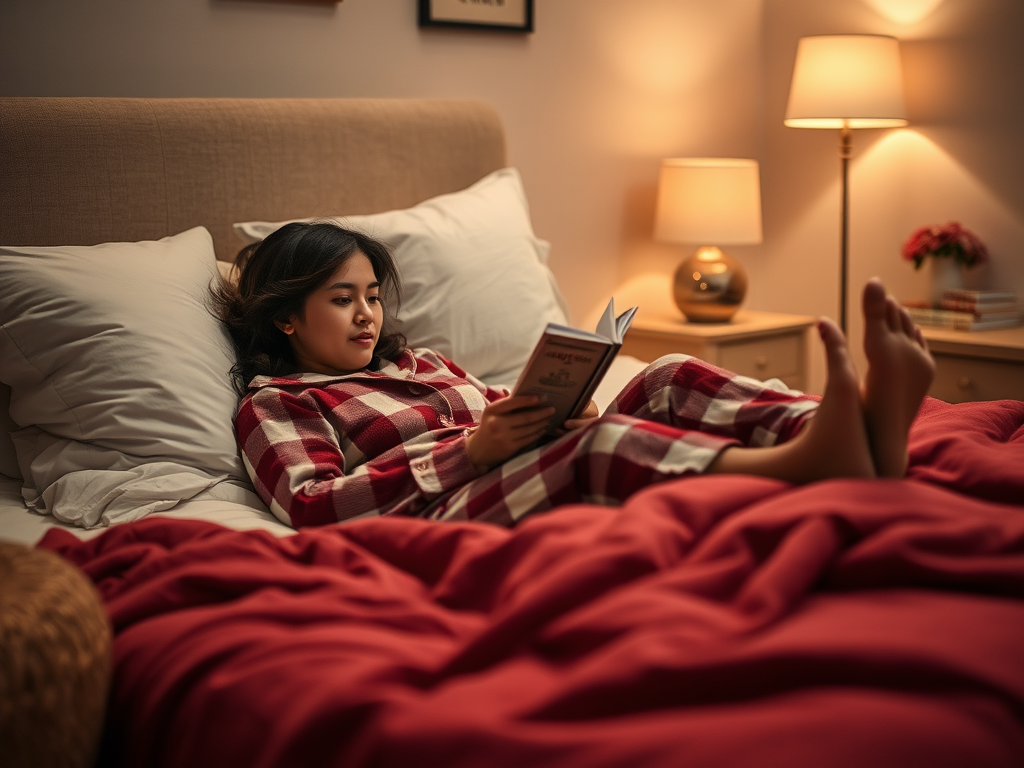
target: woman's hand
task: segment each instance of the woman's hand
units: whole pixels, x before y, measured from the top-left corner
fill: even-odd
[[[567,419],[562,426],[563,432],[573,431],[584,426],[592,420],[598,417],[599,413],[598,408],[595,402],[592,399],[581,414],[576,419]]]
[[[467,437],[466,449],[472,464],[482,473],[505,461],[541,438],[548,427],[550,418],[555,412],[555,408],[542,406],[538,396],[517,396],[502,399],[489,404],[483,411],[479,427]]]

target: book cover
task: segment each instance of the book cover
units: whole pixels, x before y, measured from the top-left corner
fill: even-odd
[[[914,322],[922,326],[968,331],[993,329],[1014,327],[1024,323],[1024,319],[1018,311],[990,313],[980,315],[974,312],[939,309],[932,309],[924,307],[906,306],[907,310]]]
[[[1017,299],[1015,291],[997,290],[978,290],[959,289],[945,291],[943,295],[943,299],[974,302],[976,304],[1008,302],[1013,302]]]
[[[614,313],[614,299],[611,298],[594,333],[556,324],[548,324],[519,378],[512,395],[539,395],[544,403],[556,408],[548,433],[552,433],[562,426],[566,419],[576,417],[584,410],[621,347],[623,338],[638,308],[634,306],[617,317]]]
[[[979,303],[972,301],[968,301],[952,299],[942,299],[938,308],[946,310],[973,313],[978,319],[987,315],[1020,311],[1018,303],[1014,301],[998,302],[985,302]]]
[[[987,330],[993,330],[1016,327],[1024,324],[1024,318],[1019,316],[996,319],[981,319],[972,321],[968,324],[959,324],[954,327],[958,330],[974,331]]]
[[[967,323],[980,320],[996,320],[1015,319],[1020,316],[1020,312],[1016,310],[1002,312],[980,313],[972,311],[963,311],[943,309],[934,309],[906,307],[912,319],[932,324],[941,323],[954,323],[958,322]]]

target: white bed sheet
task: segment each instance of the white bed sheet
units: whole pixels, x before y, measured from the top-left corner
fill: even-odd
[[[215,523],[237,530],[266,530],[280,537],[295,533],[293,529],[279,522],[265,507],[256,495],[237,488],[233,489],[245,499],[245,503],[215,499],[194,499],[182,502],[170,510],[154,513],[148,516],[181,519],[197,519]],[[22,499],[19,480],[0,475],[0,539],[34,546],[50,528],[59,527],[82,539],[91,538],[103,532],[106,528],[84,529],[62,523],[50,515],[39,515],[28,510]],[[601,413],[631,378],[644,368],[646,363],[629,356],[620,355],[613,363],[594,396]]]
[[[195,499],[182,502],[170,510],[153,513],[147,516],[180,519],[196,519],[219,524],[237,530],[266,530],[278,536],[284,536],[296,533],[293,529],[279,522],[262,504],[255,494],[244,492],[252,501],[248,504],[215,499]],[[62,523],[50,515],[40,515],[28,510],[23,502],[20,490],[20,481],[0,476],[0,539],[34,546],[50,528],[61,528],[81,539],[89,539],[106,531],[105,527],[85,529]]]
[[[619,355],[613,361],[609,369],[594,395],[593,399],[598,407],[599,413],[603,413],[606,408],[631,379],[649,364],[634,357],[626,355]]]

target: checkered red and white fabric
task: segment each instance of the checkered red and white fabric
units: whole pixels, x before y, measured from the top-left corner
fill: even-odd
[[[384,361],[378,371],[365,370],[342,376],[307,373],[285,378],[255,377],[234,421],[242,456],[257,491],[279,519],[294,526],[318,525],[384,513],[415,515],[427,504],[479,477],[465,450],[467,430],[476,424],[488,402],[505,396],[504,392],[489,388],[431,350],[407,350],[397,362]]]
[[[662,358],[633,379],[603,416],[584,427],[517,456],[482,476],[475,471],[465,450],[466,437],[487,404],[505,393],[489,388],[431,350],[409,350],[395,363],[385,362],[379,370],[336,376],[304,373],[293,378],[257,377],[241,405],[235,422],[243,457],[258,492],[280,519],[297,527],[384,514],[416,515],[448,520],[473,519],[508,525],[525,516],[566,502],[618,503],[637,490],[659,480],[704,471],[724,447],[731,445],[765,446],[789,439],[817,406],[816,399],[776,389],[749,378],[739,377],[682,354]]]

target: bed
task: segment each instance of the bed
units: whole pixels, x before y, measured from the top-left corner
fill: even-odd
[[[343,216],[393,244],[408,287],[403,328],[414,342],[438,348],[490,383],[509,383],[545,322],[567,318],[546,258],[550,246],[533,234],[521,178],[507,163],[500,118],[486,105],[462,100],[4,99],[0,108],[0,416],[7,422],[0,438],[0,537],[58,553],[95,583],[113,630],[113,668],[99,760],[104,765],[750,766],[1022,765],[1024,743],[1024,402],[1011,400],[955,405],[927,399],[911,434],[909,474],[902,480],[837,480],[800,487],[751,477],[694,477],[648,487],[619,507],[573,505],[527,519],[514,528],[382,517],[296,532],[276,520],[251,491],[231,438],[230,348],[201,299],[244,242],[285,219]],[[605,401],[643,362],[623,358],[600,395]],[[439,285],[462,311],[450,314],[427,287]]]

